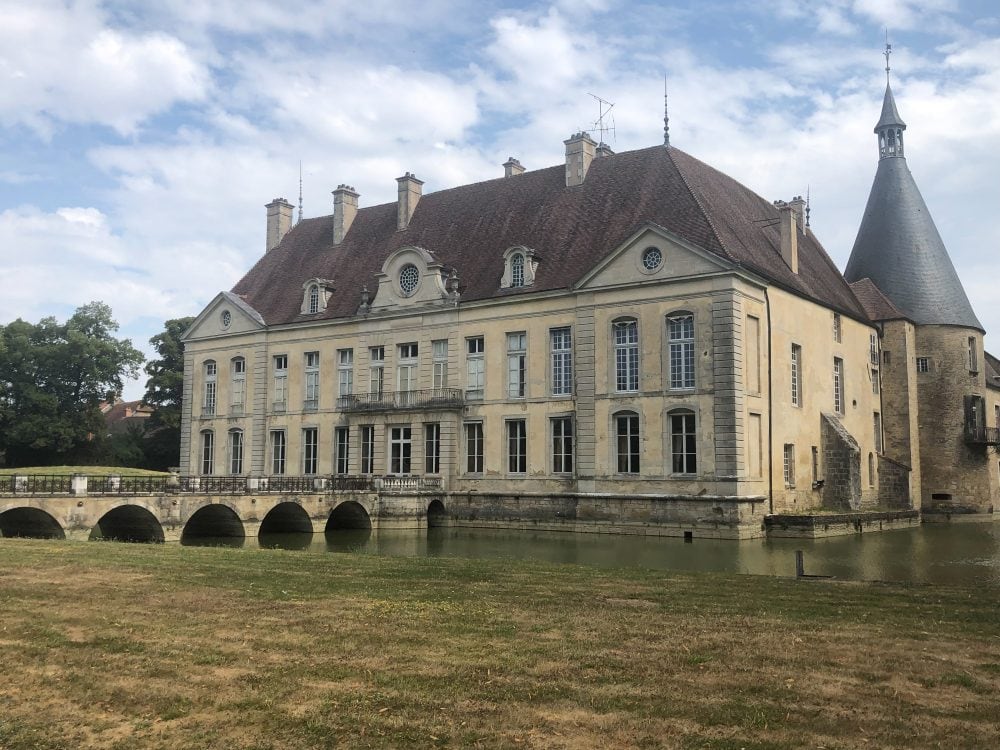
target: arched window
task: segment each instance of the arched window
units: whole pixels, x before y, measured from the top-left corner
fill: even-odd
[[[308,290],[308,300],[307,309],[309,314],[314,314],[319,312],[320,304],[320,294],[318,285],[312,283]]]
[[[615,389],[619,392],[637,392],[639,388],[639,351],[638,324],[634,318],[624,318],[613,321],[612,326],[614,342],[615,382]]]
[[[634,412],[618,412],[613,417],[616,439],[616,461],[618,473],[640,473],[640,428],[639,415]]]
[[[242,430],[234,429],[229,431],[228,457],[229,459],[229,473],[233,475],[243,474],[244,434]]]
[[[520,252],[512,256],[511,263],[511,287],[521,287],[525,285],[524,264],[524,256]]]
[[[667,317],[669,348],[670,389],[690,389],[695,387],[694,326],[694,315],[687,312],[676,312]]]
[[[669,421],[671,440],[671,473],[676,474],[695,474],[697,470],[697,436],[695,430],[695,414],[688,410],[676,410],[669,413]]]
[[[206,475],[210,475],[214,473],[214,433],[210,430],[201,431],[201,474]]]
[[[216,410],[217,378],[217,363],[213,360],[209,360],[204,363],[203,368],[204,381],[202,414],[206,415],[214,415]]]
[[[244,357],[236,357],[231,360],[230,406],[230,410],[231,414],[242,414],[245,402],[246,384],[246,363]]]

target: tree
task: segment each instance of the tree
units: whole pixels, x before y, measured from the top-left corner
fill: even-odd
[[[0,447],[5,449],[7,462],[12,465],[68,463],[86,463],[98,458],[106,432],[100,402],[122,391],[124,378],[136,378],[144,357],[127,339],[119,340],[112,335],[119,329],[108,306],[99,301],[79,307],[65,325],[48,316],[35,325],[19,319],[0,328]]]
[[[179,458],[181,407],[183,391],[183,345],[181,337],[194,321],[193,316],[165,321],[165,330],[150,339],[159,357],[148,362],[145,367],[148,377],[144,402],[156,409],[149,421],[146,437],[146,455],[148,467],[162,469],[177,465]]]

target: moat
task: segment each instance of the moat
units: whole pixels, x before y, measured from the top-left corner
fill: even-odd
[[[738,542],[697,539],[689,542],[676,538],[440,527],[423,530],[345,530],[322,534],[284,534],[242,539],[199,539],[191,543],[245,547],[273,547],[291,550],[395,556],[436,556],[466,558],[510,558],[604,567],[639,567],[664,570],[725,572],[760,575],[793,576],[795,572],[794,551],[804,550],[806,574],[832,576],[839,579],[944,584],[978,585],[1000,588],[1000,522],[956,524],[929,524],[913,529],[817,539],[757,539]]]

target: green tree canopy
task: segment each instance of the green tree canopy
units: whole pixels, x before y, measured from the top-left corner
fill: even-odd
[[[62,325],[50,316],[33,325],[20,319],[0,328],[0,446],[5,450],[7,463],[11,465],[42,465],[60,463],[84,463],[97,457],[106,431],[99,404],[122,391],[125,378],[136,378],[144,358],[128,339],[121,340],[112,335],[119,329],[109,306],[101,302],[93,302],[77,309],[72,317]]]
[[[165,321],[165,330],[150,339],[159,357],[148,362],[144,368],[148,376],[144,402],[155,408],[145,439],[146,468],[165,469],[178,464],[179,458],[181,408],[183,389],[183,347],[181,337],[194,321],[193,316]]]

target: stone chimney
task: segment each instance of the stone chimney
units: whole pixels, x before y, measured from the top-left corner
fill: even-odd
[[[794,198],[787,204],[792,207],[796,214],[797,225],[800,230],[804,230],[805,224],[805,212],[806,202],[801,195],[793,197]]]
[[[338,245],[342,243],[352,224],[358,210],[358,201],[359,195],[352,186],[341,184],[333,191],[334,201],[333,226],[333,244]]]
[[[502,166],[504,167],[504,177],[507,178],[519,175],[523,173],[525,169],[518,160],[511,156]]]
[[[294,207],[284,198],[278,197],[266,206],[267,213],[266,238],[266,251],[270,251],[277,246],[288,231],[292,228]]]
[[[424,183],[408,171],[403,177],[397,178],[398,187],[397,230],[403,230],[407,228],[422,194],[422,187]]]
[[[574,186],[582,184],[591,163],[595,156],[597,144],[586,132],[579,132],[564,142],[566,149],[566,186]]]
[[[606,157],[614,155],[614,152],[606,143],[602,142],[597,146],[596,153],[596,157],[599,158]]]
[[[779,200],[774,203],[779,212],[780,242],[781,255],[794,274],[798,272],[798,212],[794,204],[794,199],[790,204]]]

